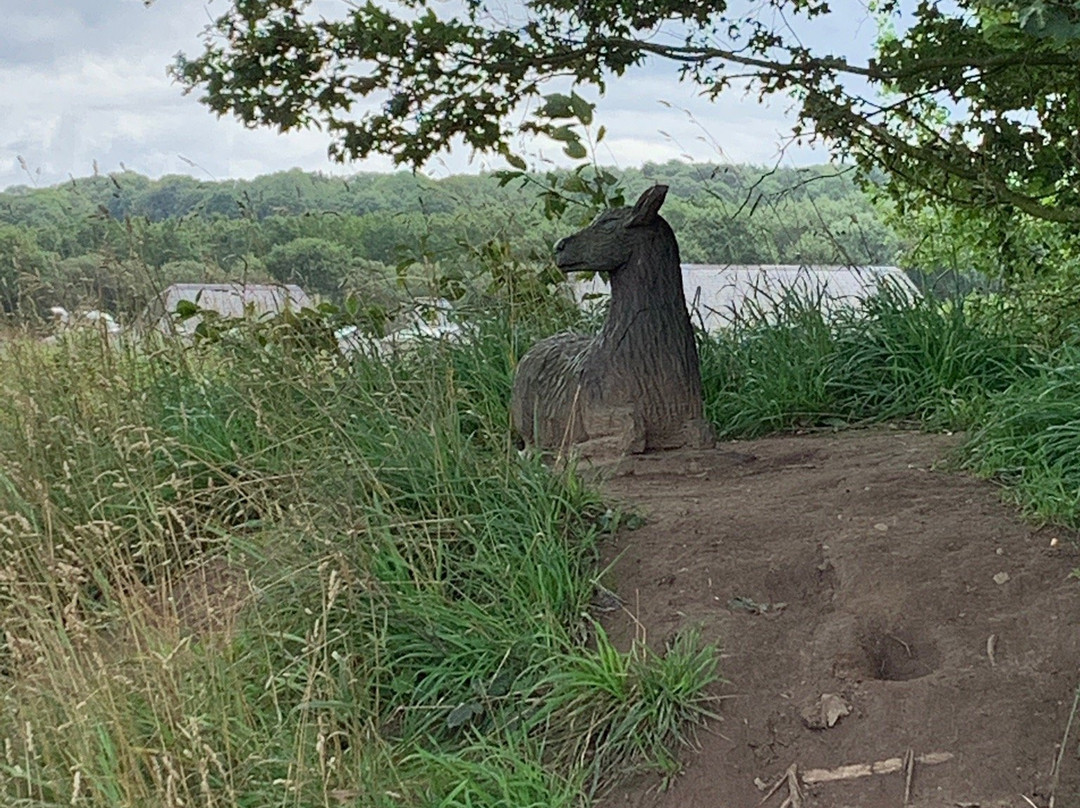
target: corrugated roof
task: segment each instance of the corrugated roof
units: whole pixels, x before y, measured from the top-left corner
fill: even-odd
[[[810,301],[818,301],[825,311],[858,308],[887,284],[912,297],[918,297],[919,293],[912,281],[898,267],[882,266],[851,267],[837,266],[682,264],[684,291],[695,325],[702,324],[709,330],[721,328],[755,311],[772,312],[779,300],[792,293]],[[580,301],[587,295],[608,295],[608,285],[598,277],[574,285],[575,296]]]
[[[162,291],[147,318],[150,326],[165,333],[192,334],[201,318],[196,316],[177,323],[173,315],[179,302],[187,300],[195,303],[201,308],[216,312],[224,317],[243,317],[248,310],[257,317],[276,314],[288,309],[296,310],[314,306],[314,302],[300,287],[292,284],[188,283],[179,283],[171,285]]]

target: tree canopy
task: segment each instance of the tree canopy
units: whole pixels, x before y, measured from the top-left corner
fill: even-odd
[[[545,94],[547,80],[560,77],[597,90],[645,60],[667,60],[678,74],[716,95],[737,79],[749,78],[761,94],[787,93],[802,104],[796,136],[822,138],[864,167],[885,169],[899,198],[915,205],[931,199],[969,207],[995,206],[1073,227],[1080,226],[1080,97],[1080,4],[1075,0],[920,0],[913,9],[901,9],[901,0],[872,3],[879,24],[874,57],[863,62],[805,46],[797,34],[797,22],[835,13],[825,0],[774,0],[756,5],[710,0],[537,0],[501,4],[478,0],[409,0],[348,4],[339,19],[315,17],[307,0],[234,0],[207,29],[201,55],[177,57],[173,73],[214,111],[286,130],[315,124],[327,129],[332,155],[343,158],[383,153],[414,167],[459,139],[472,148],[502,152],[512,164],[525,167],[509,147],[523,102],[545,99],[519,129],[544,132],[563,141],[572,157],[583,149],[565,119],[587,117],[588,106],[579,94]]]

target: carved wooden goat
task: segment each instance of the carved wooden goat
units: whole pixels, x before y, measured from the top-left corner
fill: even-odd
[[[653,449],[710,446],[714,441],[712,429],[704,419],[699,360],[684,297],[678,247],[673,230],[658,213],[668,190],[665,185],[647,189],[634,206],[605,211],[587,227],[555,244],[555,263],[564,271],[609,271],[612,298],[607,318],[599,335],[560,334],[539,342],[520,361],[514,383],[511,405],[512,427],[527,443],[548,450],[564,450],[577,443],[583,455],[635,453]]]

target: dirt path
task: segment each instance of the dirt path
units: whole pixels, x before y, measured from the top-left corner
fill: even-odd
[[[648,518],[644,527],[623,533],[607,553],[613,567],[606,579],[626,606],[608,615],[605,625],[622,648],[637,631],[658,647],[681,627],[696,626],[722,646],[722,720],[699,735],[700,750],[684,753],[685,770],[665,792],[655,776],[643,776],[608,796],[607,806],[753,808],[764,796],[754,781],[773,783],[793,763],[803,771],[938,752],[953,756],[937,766],[916,762],[911,783],[911,806],[999,808],[1049,805],[1053,769],[1080,672],[1080,583],[1067,576],[1080,562],[1072,536],[1026,523],[1000,501],[994,485],[937,468],[955,439],[906,431],[876,430],[731,443],[714,451],[633,457],[605,484],[609,494]],[[906,776],[893,772],[806,786],[804,808],[902,808]],[[1055,805],[1080,806],[1079,716],[1066,750]],[[824,693],[833,716],[850,708],[831,728],[810,729],[807,718]],[[787,794],[784,788],[764,804],[779,807]],[[829,723],[819,708],[809,723]]]

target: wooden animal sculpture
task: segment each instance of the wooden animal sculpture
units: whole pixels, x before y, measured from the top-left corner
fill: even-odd
[[[635,453],[656,449],[712,446],[714,431],[704,418],[699,359],[684,296],[677,240],[669,224],[657,214],[669,188],[658,184],[643,193],[634,206],[605,211],[581,231],[560,240],[555,246],[555,262],[562,271],[602,271],[610,273],[610,308],[601,332],[594,336],[570,333],[558,334],[536,344],[519,362],[512,392],[511,411],[513,429],[528,445],[559,452],[575,447],[586,456]]]

